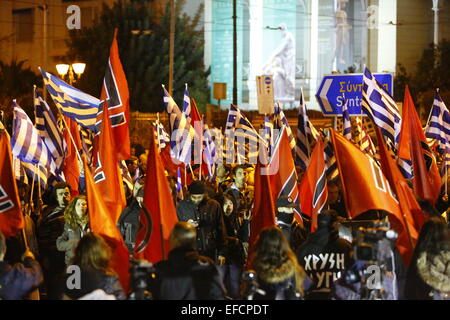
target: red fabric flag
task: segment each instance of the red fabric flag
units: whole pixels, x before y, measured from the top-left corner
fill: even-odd
[[[6,238],[16,236],[19,231],[24,228],[24,221],[21,209],[19,197],[13,169],[12,155],[9,137],[6,131],[0,128],[0,206],[0,230]]]
[[[399,235],[397,242],[397,247],[406,265],[410,265],[409,264],[418,235],[427,217],[421,209],[407,183],[395,162],[390,155],[383,140],[380,129],[376,127],[377,131],[377,137],[379,142],[379,147],[380,161],[383,172],[397,196],[402,214],[399,216],[393,215],[389,217],[393,228]]]
[[[154,137],[154,131],[151,129],[151,136],[144,190],[143,210],[141,210],[141,214],[140,221],[142,226],[137,236],[135,251],[135,257],[147,260],[154,263],[164,259],[169,251],[169,237],[172,230],[178,220],[169,184],[164,171],[164,165],[158,152]]]
[[[130,158],[130,148],[129,125],[130,118],[129,113],[129,92],[127,80],[120,60],[117,39],[117,27],[114,32],[114,36],[110,51],[110,57],[109,57],[102,89],[101,100],[105,100],[103,107],[104,108],[108,107],[112,128],[112,140],[114,147],[114,151],[117,155],[118,160],[126,160]],[[97,116],[97,121],[100,121],[102,117],[102,112],[100,111]]]
[[[403,159],[412,161],[413,171],[414,175],[413,180],[413,188],[415,193],[420,199],[427,200],[434,204],[440,194],[441,184],[441,179],[435,158],[429,147],[413,102],[408,86],[406,85],[403,108],[403,116],[400,137],[398,156]]]
[[[102,195],[103,199],[114,222],[117,222],[122,212],[126,205],[126,201],[122,179],[122,176],[118,164],[118,160],[113,147],[113,141],[112,128],[110,123],[109,110],[105,109],[102,114],[102,119],[101,130],[96,141],[98,143],[97,154],[95,161],[95,169],[94,180],[97,188]]]
[[[79,160],[77,155],[77,151],[80,151],[82,147],[77,123],[64,115],[65,122],[69,128],[65,128],[63,135],[67,145],[67,153],[64,162],[64,166],[63,171],[66,181],[69,185],[71,189],[71,196],[74,197],[79,194],[79,179],[80,173]]]
[[[103,195],[97,189],[89,167],[84,160],[84,166],[86,181],[86,189],[90,227],[91,231],[102,236],[111,248],[112,250],[112,256],[111,267],[118,275],[122,286],[125,292],[128,293],[129,281],[129,252],[118,229],[115,221],[113,220],[103,199]]]
[[[354,218],[360,214],[370,210],[382,210],[398,215],[400,214],[400,209],[397,201],[383,173],[374,160],[367,155],[351,142],[349,141],[339,133],[331,129],[332,142],[334,147],[336,159],[338,165],[342,188],[347,212],[350,219]]]
[[[252,212],[252,218],[250,224],[250,228],[249,251],[248,256],[251,257],[256,240],[262,230],[268,227],[276,225],[275,218],[275,200],[271,191],[270,178],[268,168],[268,166],[262,164],[258,161],[255,171],[254,184],[254,204]]]
[[[311,228],[311,232],[314,232],[317,228],[317,217],[326,204],[328,194],[327,187],[326,172],[324,156],[324,147],[322,138],[319,138],[312,153],[310,163],[302,179],[300,186],[300,200],[302,212],[311,217],[312,219]]]
[[[294,216],[297,222],[303,227],[303,222],[300,213],[300,208],[299,191],[297,181],[297,176],[291,149],[286,129],[286,127],[283,127],[278,141],[272,151],[272,158],[268,168],[270,173],[269,177],[271,184],[271,191],[275,201],[281,196],[288,196],[299,206],[294,209],[296,214]]]

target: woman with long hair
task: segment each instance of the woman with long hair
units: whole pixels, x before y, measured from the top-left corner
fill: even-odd
[[[63,234],[57,238],[56,245],[58,250],[65,252],[65,259],[66,265],[69,265],[74,254],[74,250],[82,236],[89,231],[89,217],[87,211],[87,201],[85,196],[81,195],[72,199],[72,200],[66,208],[64,212],[64,218],[65,222]]]
[[[277,227],[269,227],[262,231],[256,241],[254,251],[250,259],[250,267],[255,271],[259,288],[263,290],[266,294],[259,293],[253,298],[258,299],[292,300],[301,299],[304,295],[304,282],[307,276],[303,268],[298,264],[296,256],[291,249],[288,241],[282,231]]]
[[[94,233],[87,233],[82,237],[77,246],[71,264],[79,267],[80,271],[81,279],[79,288],[70,288],[66,287],[65,292],[65,296],[71,299],[77,299],[98,289],[103,290],[107,295],[112,295],[117,299],[126,299],[125,295],[117,275],[112,269],[110,265],[111,257],[111,250],[109,246],[101,236]]]
[[[425,300],[434,299],[433,295],[438,292],[446,292],[450,295],[450,267],[444,267],[441,271],[439,266],[445,266],[450,265],[450,235],[448,227],[443,218],[439,217],[431,217],[423,226],[420,233],[411,261],[407,276],[407,280],[405,286],[405,294],[407,299],[416,300]]]

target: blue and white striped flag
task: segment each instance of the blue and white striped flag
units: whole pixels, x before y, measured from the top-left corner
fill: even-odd
[[[37,165],[39,164],[50,171],[50,173],[55,174],[56,170],[56,165],[50,152],[41,138],[38,132],[27,115],[20,106],[18,106],[15,100],[13,101],[14,109],[13,133],[11,139],[12,152],[15,157],[19,158],[22,162],[31,163]]]
[[[164,149],[166,146],[166,145],[170,143],[170,138],[169,134],[165,131],[164,126],[159,122],[154,122],[153,125],[153,127],[155,131],[155,138],[156,136],[158,140],[159,139],[158,143],[160,150]]]
[[[62,132],[59,128],[56,119],[48,105],[39,94],[35,86],[34,91],[35,120],[35,126],[38,133],[44,142],[47,148],[50,152],[56,165],[57,175],[62,172],[65,156],[67,152],[67,145]]]
[[[97,115],[101,101],[98,99],[75,88],[57,77],[41,69],[42,76],[43,74],[44,83],[55,104],[62,113],[75,121],[82,126],[89,129],[94,132],[96,132],[96,121]]]
[[[248,163],[256,163],[258,155],[258,141],[266,147],[268,147],[266,143],[259,135],[249,120],[242,113],[237,106],[231,105],[229,111],[226,124],[225,133],[225,137],[227,140],[227,163],[230,164],[234,163],[234,151],[237,150],[237,163],[241,164]],[[236,149],[234,148],[236,143]]]
[[[309,164],[311,152],[311,145],[313,141],[317,140],[319,134],[312,124],[309,120],[307,113],[306,106],[304,99],[303,90],[301,89],[300,101],[298,115],[297,135],[296,139],[296,143],[295,152],[296,150],[295,164],[301,167],[304,172]]]
[[[182,110],[185,115],[186,119],[187,119],[188,123],[191,123],[191,104],[189,95],[188,90],[188,86],[186,82],[185,87],[185,89],[183,99],[183,108]]]
[[[343,126],[343,136],[347,139],[351,141],[352,139],[352,130],[350,118],[347,106],[348,100],[346,99],[344,104],[342,108]]]
[[[35,184],[39,185],[43,189],[47,188],[47,186],[49,182],[49,175],[47,169],[45,168],[41,165],[36,165],[29,163],[23,162],[19,162],[22,167],[25,173],[28,177],[29,181],[33,181],[33,177],[34,178]]]
[[[330,139],[326,138],[324,142],[324,150],[325,166],[326,170],[327,180],[330,181],[334,179],[338,176],[339,172],[338,169],[338,165],[336,159],[333,145]]]
[[[274,129],[282,130],[281,129],[283,125],[285,125],[291,149],[294,150],[296,145],[296,140],[289,125],[288,121],[284,113],[279,104],[278,102],[274,107],[275,123]]]
[[[273,148],[275,142],[273,121],[272,123],[271,118],[271,117],[265,114],[264,119],[263,137],[267,144],[268,145],[267,152],[269,159],[272,153],[272,146]]]
[[[187,120],[185,115],[179,108],[173,99],[166,90],[163,84],[164,95],[163,99],[166,110],[169,116],[169,121],[171,129],[172,135],[170,142],[172,157],[186,164],[190,164],[192,156],[191,148],[195,137],[195,133],[194,129]]]
[[[176,197],[177,203],[182,200],[184,199],[184,197],[182,183],[180,169],[178,166],[177,171],[177,176],[176,193],[177,191]]]
[[[208,168],[208,175],[210,178],[214,176],[216,164],[216,146],[211,134],[211,132],[207,124],[205,123],[204,123],[203,146],[203,159],[205,162]]]
[[[430,112],[430,118],[426,128],[425,133],[426,137],[434,139],[437,141],[437,151],[444,155],[445,166],[450,167],[450,114],[445,104],[441,98],[438,92],[436,92],[432,108]]]
[[[390,149],[396,151],[396,144],[398,143],[401,124],[401,117],[397,106],[393,98],[389,94],[375,78],[366,66],[363,77],[362,104],[362,108],[365,112],[378,127],[380,127],[382,133]]]

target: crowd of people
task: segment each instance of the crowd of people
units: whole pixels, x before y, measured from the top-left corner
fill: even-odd
[[[170,236],[170,250],[165,260],[152,261],[147,276],[147,296],[157,300],[184,299],[277,299],[295,300],[366,299],[450,299],[450,235],[448,222],[441,214],[449,208],[448,197],[443,193],[435,207],[423,204],[430,217],[421,230],[410,264],[405,266],[396,248],[395,242],[382,237],[370,243],[366,237],[362,243],[355,233],[358,225],[373,226],[374,221],[384,221],[386,216],[382,211],[367,212],[359,216],[360,225],[352,220],[350,236],[344,232],[349,225],[339,180],[328,181],[328,202],[324,211],[318,216],[317,229],[312,233],[309,217],[302,215],[303,225],[294,218],[296,205],[287,195],[276,199],[274,212],[276,224],[261,231],[254,244],[250,245],[254,192],[254,166],[218,164],[215,177],[210,180],[193,180],[183,192],[183,199],[177,198],[176,181],[169,177],[178,220]],[[90,230],[87,200],[81,189],[80,195],[72,197],[69,184],[59,183],[45,191],[42,197],[44,203],[26,212],[26,227],[20,236],[7,239],[0,233],[0,299],[131,299],[138,289],[132,282],[128,293],[123,289],[117,276],[111,267],[111,249],[104,239]],[[143,205],[146,157],[144,149],[139,154],[134,147],[135,156],[127,161],[128,170],[134,181],[133,188],[127,187],[127,204],[118,221],[118,228],[132,257],[140,224],[140,214]],[[367,268],[374,263],[381,271],[380,283],[372,285]],[[79,285],[70,285],[74,265],[81,270]],[[375,251],[378,257],[387,256],[393,258],[383,260],[369,257]],[[27,202],[25,195],[21,201]]]

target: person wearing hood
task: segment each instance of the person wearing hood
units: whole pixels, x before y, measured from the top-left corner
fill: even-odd
[[[176,209],[177,214],[179,221],[187,222],[197,228],[197,248],[200,254],[208,257],[214,260],[218,265],[222,266],[225,262],[224,254],[226,239],[226,231],[224,224],[222,208],[217,201],[209,198],[206,193],[206,189],[204,183],[200,181],[194,181],[188,186],[189,198],[180,201]]]
[[[200,255],[196,249],[197,241],[197,233],[195,228],[192,224],[185,222],[178,222],[172,231],[170,237],[170,244],[171,248],[167,260],[163,260],[155,264],[156,275],[156,280],[153,285],[152,292],[154,300],[222,300],[225,296],[225,290],[219,269],[210,258]]]
[[[286,196],[282,196],[276,200],[276,225],[281,229],[288,240],[292,250],[295,252],[300,246],[306,240],[307,234],[306,230],[294,219],[294,209],[297,205],[290,197]]]
[[[305,299],[312,300],[329,300],[332,296],[332,286],[334,281],[340,278],[341,272],[347,269],[352,265],[351,258],[352,244],[344,239],[339,237],[337,213],[333,210],[324,210],[318,216],[318,229],[313,233],[311,233],[303,245],[299,247],[296,253],[299,262],[304,268],[307,274],[313,282],[313,284]]]

